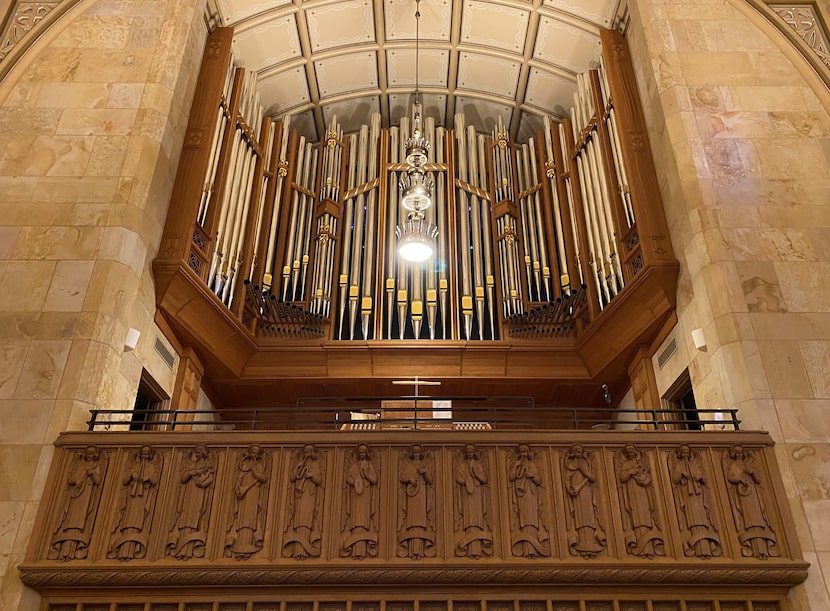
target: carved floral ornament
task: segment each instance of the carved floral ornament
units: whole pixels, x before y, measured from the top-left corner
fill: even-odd
[[[8,56],[28,33],[36,29],[50,12],[62,2],[57,0],[53,2],[17,2],[12,12],[13,16],[8,23],[0,38],[0,64]]]
[[[777,4],[770,3],[769,7],[783,20],[785,24],[793,29],[817,55],[823,64],[830,68],[830,35],[826,32],[820,19],[816,8],[813,4],[797,3]]]

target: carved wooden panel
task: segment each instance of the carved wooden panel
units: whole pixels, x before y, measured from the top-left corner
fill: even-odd
[[[758,588],[797,584],[806,577],[769,437],[756,432],[592,432],[583,434],[589,443],[576,443],[574,433],[413,431],[364,432],[70,433],[60,438],[44,495],[57,501],[42,504],[26,561],[20,567],[23,582],[35,588],[81,587],[87,592],[163,586],[168,592],[206,585],[243,589],[249,586],[397,586],[428,588],[480,582],[501,588],[572,584],[719,584]],[[579,601],[567,595],[550,603],[525,588],[525,597],[515,604],[469,596],[453,601],[452,611],[469,604],[469,611],[563,611]],[[284,611],[344,611],[347,599],[353,611],[380,611],[376,598],[333,597],[323,607],[303,608],[307,600],[286,601]],[[447,611],[446,600],[419,601],[417,611]],[[397,598],[383,611],[414,611],[410,600]],[[691,598],[687,603],[705,609],[712,601]],[[676,598],[656,600],[668,611]]]

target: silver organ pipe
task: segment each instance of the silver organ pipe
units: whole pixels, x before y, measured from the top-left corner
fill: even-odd
[[[546,168],[546,177],[549,181],[552,204],[550,208],[553,213],[553,219],[556,247],[556,252],[559,262],[559,280],[561,293],[568,296],[571,290],[563,224],[563,212],[562,207],[563,203],[559,201],[559,195],[557,187],[557,180],[554,161],[554,143],[551,133],[552,129],[557,129],[551,123],[550,117],[545,116],[543,122],[544,128],[545,150],[547,159]],[[562,172],[568,172],[564,168]],[[575,226],[572,222],[571,227]]]
[[[457,195],[457,215],[458,231],[456,237],[458,241],[458,254],[460,262],[459,294],[465,334],[463,339],[470,339],[472,331],[473,307],[473,279],[471,273],[471,251],[470,208],[468,193],[460,186],[456,189]],[[467,174],[467,132],[463,114],[456,114],[455,119],[456,143],[456,169],[460,180],[466,182]]]
[[[281,141],[276,175],[271,179],[276,181],[272,213],[269,226],[263,278],[263,288],[270,291],[272,284],[275,253],[278,239],[278,224],[280,216],[282,199],[287,171],[288,134],[290,126],[290,116],[283,119],[282,137]]]
[[[635,220],[627,174],[624,161],[613,102],[610,98],[610,89],[603,60],[601,61],[599,71],[601,82],[601,91],[603,104],[608,110],[606,121],[608,128],[611,142],[615,173],[619,189],[622,197],[627,224],[629,228],[635,224]]]

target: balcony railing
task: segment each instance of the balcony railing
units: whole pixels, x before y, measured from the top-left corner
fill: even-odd
[[[740,430],[740,422],[735,409],[664,409],[648,410],[602,407],[536,407],[532,397],[382,396],[384,397],[314,398],[300,399],[295,407],[265,407],[198,410],[93,410],[88,424],[89,430],[117,430],[125,427],[141,431],[208,430],[365,430],[403,429],[510,430],[533,429],[549,430],[594,429],[625,430]]]

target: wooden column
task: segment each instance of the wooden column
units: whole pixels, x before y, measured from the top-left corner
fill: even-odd
[[[659,416],[652,411],[661,409],[661,402],[654,372],[651,354],[647,346],[639,346],[628,369],[636,409],[643,411],[637,418],[641,420],[657,420]],[[643,429],[653,429],[650,424],[637,427]]]
[[[159,253],[159,260],[187,261],[193,240],[193,233],[208,165],[219,106],[222,98],[226,72],[230,63],[231,46],[233,33],[232,26],[217,29],[209,35],[196,86],[195,94],[182,149]]]
[[[601,30],[601,42],[612,103],[617,117],[623,159],[627,171],[634,215],[638,229],[644,265],[650,265],[658,261],[673,261],[674,257],[664,213],[660,191],[645,123],[640,97],[637,89],[635,76],[627,43],[620,32],[609,30]]]
[[[204,366],[192,347],[187,347],[182,350],[171,400],[171,409],[179,411],[192,411],[196,410],[201,383],[204,372]],[[188,422],[194,420],[195,414],[183,414],[179,413],[176,417],[176,422]],[[190,427],[177,427],[187,431]]]

